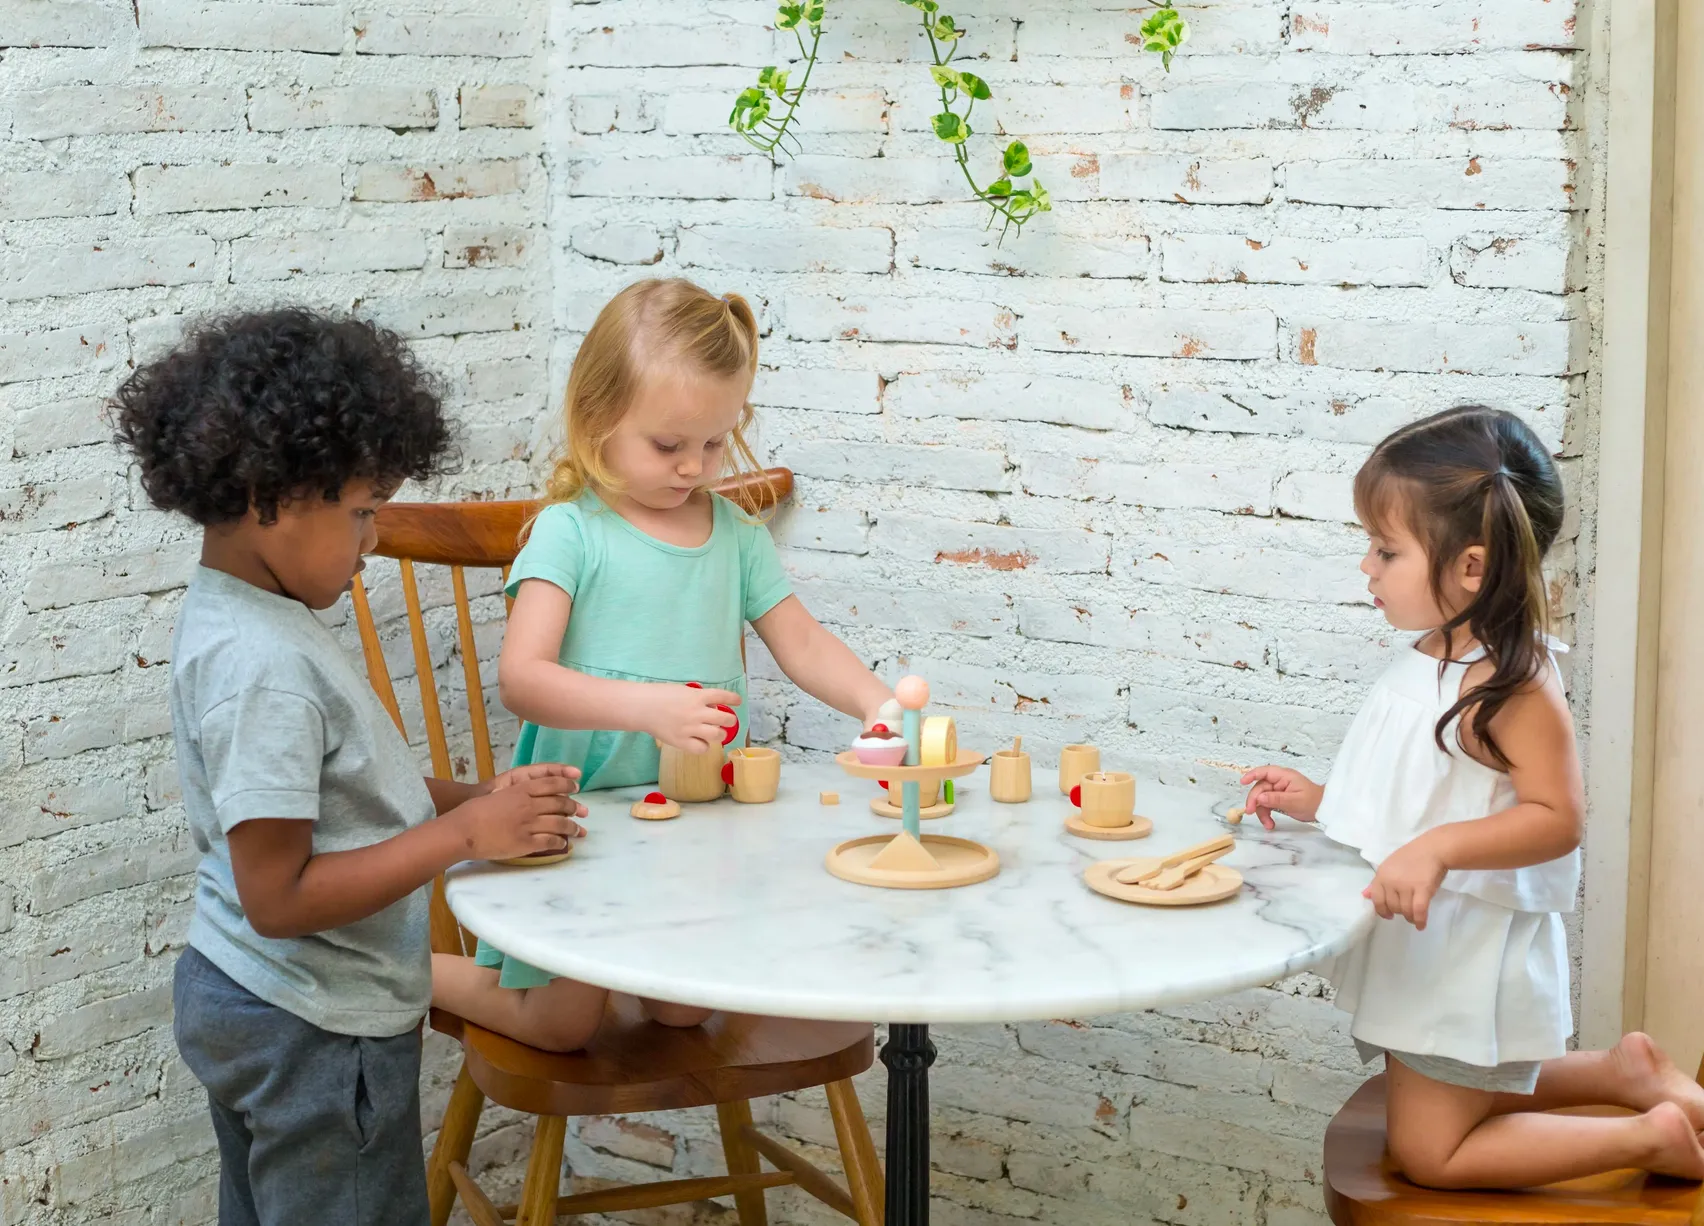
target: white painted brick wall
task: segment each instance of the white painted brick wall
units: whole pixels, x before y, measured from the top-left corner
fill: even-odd
[[[904,9],[890,0],[835,0],[804,115],[804,154],[767,172],[721,124],[734,93],[790,49],[764,40],[765,5],[723,5],[694,17],[650,0],[555,5],[549,115],[556,320],[554,387],[599,302],[634,277],[679,274],[752,296],[768,329],[756,393],[763,454],[795,469],[798,492],[773,527],[805,603],[884,671],[923,670],[977,744],[1021,734],[1045,761],[1065,742],[1088,738],[1144,774],[1224,791],[1237,766],[1268,757],[1320,771],[1396,640],[1364,599],[1348,481],[1373,442],[1415,416],[1471,398],[1514,408],[1559,452],[1590,459],[1588,288],[1580,229],[1593,203],[1578,97],[1587,78],[1573,3],[1227,3],[1187,7],[1194,34],[1169,76],[1131,44],[1146,9],[991,0],[957,11],[995,96],[981,130],[1026,139],[1058,206],[1022,237],[998,245],[927,126],[936,102]],[[1218,1001],[1128,1017],[940,1030],[935,1082],[938,1221],[1319,1225],[1322,1128],[1361,1076],[1343,1023],[1315,978]],[[582,1126],[574,1169],[609,1178],[649,1168],[707,1171],[702,1125],[650,1122],[676,1137]],[[839,747],[847,726],[786,685],[762,651],[752,652],[756,733],[805,752]],[[832,1160],[832,1130],[819,1095],[774,1105],[776,1123]],[[1565,633],[1580,640],[1573,572],[1590,558],[1570,540],[1553,561]],[[787,1195],[787,1222],[829,1218]],[[971,142],[979,174],[992,167],[994,141]],[[881,1118],[880,1080],[866,1086],[866,1108]],[[1583,650],[1572,660],[1577,697],[1587,681]],[[1569,535],[1591,531],[1590,502]]]
[[[1186,9],[1195,34],[1168,77],[1129,41],[1144,11],[998,0],[960,11],[1004,133],[1026,139],[1060,206],[1022,238],[997,247],[927,127],[933,103],[908,11],[889,0],[834,0],[797,162],[772,167],[722,128],[733,93],[788,52],[761,0],[687,9],[650,0],[536,0],[498,12],[456,0],[421,0],[409,10],[220,0],[0,0],[0,591],[0,872],[0,1220],[31,1225],[205,1223],[215,1216],[215,1161],[200,1095],[169,1040],[169,973],[191,905],[188,854],[163,702],[170,627],[195,550],[188,527],[152,511],[107,438],[99,406],[125,368],[172,345],[195,314],[286,301],[362,311],[413,338],[467,426],[464,471],[433,495],[503,497],[535,489],[567,358],[599,304],[635,276],[681,274],[751,295],[766,332],[759,444],[798,472],[798,495],[773,526],[802,598],[878,668],[926,670],[977,744],[1020,733],[1042,758],[1083,738],[1147,775],[1222,789],[1237,764],[1272,756],[1320,769],[1392,640],[1360,598],[1346,481],[1372,441],[1422,412],[1470,397],[1515,408],[1571,463],[1589,497],[1553,567],[1567,632],[1590,560],[1592,428],[1587,243],[1596,164],[1577,131],[1587,72],[1568,0],[1199,4]],[[939,1221],[1319,1225],[1319,1135],[1359,1075],[1340,1017],[1306,976],[1280,987],[1151,1014],[940,1030],[935,1152]],[[580,1121],[568,1157],[578,1183],[717,1169],[715,1128],[702,1112]],[[805,752],[839,747],[845,723],[788,688],[761,647],[752,651],[757,733]],[[526,1130],[493,1111],[472,1160],[499,1200],[518,1189]],[[398,587],[379,565],[371,589],[405,714],[420,727]],[[764,1106],[771,1122],[833,1167],[827,1104],[811,1093]],[[444,695],[460,687],[447,582],[425,576],[430,652]],[[493,576],[470,576],[488,699],[503,615]],[[446,1101],[454,1054],[432,1039],[423,1106],[430,1126]],[[772,1198],[776,1222],[825,1223],[826,1213],[789,1191]],[[698,1205],[666,1221],[732,1223],[732,1209]],[[882,1081],[860,1085],[879,1128]]]
[[[489,18],[449,2],[369,19],[343,4],[3,0],[0,24],[0,591],[0,905],[0,1221],[50,1226],[101,1220],[135,1226],[207,1223],[216,1213],[216,1163],[202,1095],[176,1056],[170,1034],[170,969],[188,921],[195,856],[184,826],[164,702],[171,624],[196,550],[189,526],[153,512],[110,439],[100,406],[124,371],[176,342],[190,318],[212,311],[294,301],[369,314],[413,338],[469,429],[469,462],[443,493],[522,494],[531,490],[532,425],[545,409],[549,260],[543,244],[545,6],[531,2]],[[482,653],[495,656],[502,610],[490,578],[479,580]],[[381,574],[374,601],[395,621],[401,601]],[[459,673],[444,626],[434,625],[437,659]],[[405,694],[414,671],[405,643],[394,655]],[[436,1045],[430,1078],[442,1082],[451,1053]],[[523,425],[501,444],[486,437],[496,421]]]

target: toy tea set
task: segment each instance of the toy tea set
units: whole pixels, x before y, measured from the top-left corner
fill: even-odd
[[[869,803],[874,815],[902,820],[900,831],[857,837],[838,844],[826,855],[825,869],[844,880],[882,888],[943,889],[987,881],[1000,871],[998,853],[968,838],[920,832],[919,821],[948,816],[955,808],[954,782],[990,762],[989,795],[996,803],[1021,804],[1031,800],[1030,756],[1021,749],[1022,737],[990,756],[959,748],[955,721],[949,716],[925,716],[930,687],[922,677],[903,677],[875,723],[834,759],[849,776],[877,781],[884,794]],[[758,804],[773,802],[779,790],[780,753],[765,747],[728,748],[738,729],[728,727],[723,744],[695,754],[660,744],[658,788],[630,806],[632,818],[658,822],[680,816],[682,804],[712,801],[728,792],[736,802]],[[1242,888],[1242,876],[1217,860],[1233,851],[1235,841],[1227,834],[1167,856],[1101,860],[1084,871],[1085,884],[1097,892],[1120,901],[1159,906],[1194,906],[1230,898]],[[1154,823],[1134,812],[1136,784],[1131,773],[1102,770],[1098,747],[1068,744],[1061,752],[1057,784],[1074,809],[1063,825],[1072,836],[1105,841],[1135,840],[1151,834]],[[567,851],[503,862],[537,866],[568,858]],[[838,805],[839,793],[821,792],[820,804]],[[1243,813],[1233,808],[1227,818],[1234,825]]]

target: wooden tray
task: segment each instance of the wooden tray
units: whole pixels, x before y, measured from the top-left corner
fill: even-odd
[[[1162,857],[1107,860],[1095,863],[1085,870],[1084,879],[1090,888],[1101,894],[1121,901],[1153,906],[1187,906],[1208,904],[1230,898],[1240,891],[1244,880],[1238,871],[1216,862],[1209,864],[1174,890],[1160,891],[1141,885],[1125,885],[1113,879],[1116,873],[1132,866],[1156,864]]]
[[[958,778],[973,773],[986,759],[986,755],[961,750],[953,763],[936,766],[899,766],[867,765],[859,761],[853,751],[847,750],[836,755],[835,762],[848,774],[855,777],[894,782],[926,782],[949,778]]]

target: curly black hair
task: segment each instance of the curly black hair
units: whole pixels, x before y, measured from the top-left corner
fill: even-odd
[[[181,512],[203,526],[233,522],[255,508],[262,523],[275,522],[279,502],[319,494],[333,501],[349,480],[397,481],[426,478],[452,468],[452,430],[433,380],[420,369],[401,337],[363,321],[286,308],[214,319],[198,328],[170,355],[136,369],[115,392],[112,406],[118,441],[135,453],[143,486],[157,508]]]

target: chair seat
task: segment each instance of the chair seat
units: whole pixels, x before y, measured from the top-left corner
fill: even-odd
[[[584,1051],[561,1055],[537,1049],[438,1010],[432,1010],[431,1028],[461,1039],[468,1072],[484,1096],[505,1107],[537,1115],[560,1116],[657,1111],[736,1102],[850,1079],[870,1067],[874,1059],[874,1027],[866,1023],[828,1023],[717,1013],[699,1027],[668,1027],[645,1019],[635,998],[612,992],[603,1025]]]
[[[1409,1182],[1392,1167],[1385,1142],[1385,1076],[1369,1079],[1335,1115],[1325,1135],[1324,1173],[1328,1213],[1336,1226],[1428,1226],[1505,1223],[1559,1226],[1620,1223],[1642,1226],[1687,1226],[1700,1187],[1630,1169],[1518,1192],[1481,1191],[1458,1192],[1424,1189]]]

